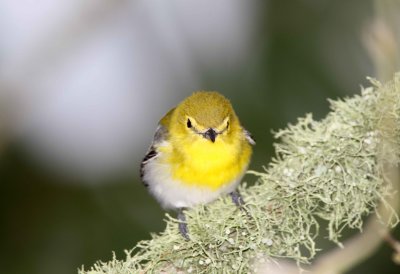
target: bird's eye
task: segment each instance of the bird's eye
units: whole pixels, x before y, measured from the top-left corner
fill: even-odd
[[[192,127],[192,124],[189,118],[187,121],[187,127],[190,128]]]

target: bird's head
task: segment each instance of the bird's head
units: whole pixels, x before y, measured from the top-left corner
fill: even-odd
[[[210,92],[200,91],[194,93],[179,104],[173,112],[170,123],[172,132],[181,138],[190,141],[206,141],[212,143],[222,142],[229,143],[236,138],[241,130],[241,126],[229,100],[222,95],[216,92]]]

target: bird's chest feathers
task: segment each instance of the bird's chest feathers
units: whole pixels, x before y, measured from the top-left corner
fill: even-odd
[[[248,161],[245,152],[244,155],[237,145],[224,143],[218,140],[214,143],[207,140],[201,140],[187,144],[179,148],[172,151],[169,161],[172,167],[172,177],[184,184],[206,187],[213,189],[217,189],[222,186],[230,183],[243,173]]]

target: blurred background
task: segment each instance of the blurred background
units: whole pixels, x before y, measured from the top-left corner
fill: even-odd
[[[259,171],[274,156],[271,130],[282,128],[310,111],[319,120],[329,112],[328,100],[360,93],[360,85],[369,86],[366,76],[384,78],[397,68],[386,65],[398,57],[396,43],[390,36],[399,37],[396,19],[389,22],[393,33],[378,22],[388,9],[371,0],[336,1],[332,0],[282,0],[256,1],[224,0],[213,1],[157,0],[58,0],[22,1],[4,0],[0,2],[0,184],[1,188],[0,261],[2,273],[62,274],[75,273],[81,265],[90,266],[97,260],[109,260],[114,250],[117,257],[124,258],[124,249],[130,249],[140,240],[150,238],[150,233],[163,231],[165,214],[139,181],[139,164],[150,143],[159,118],[181,100],[196,90],[216,90],[230,98],[243,124],[255,136],[257,143],[251,168]],[[347,273],[399,273],[400,268],[393,263],[391,249],[383,243],[380,251]],[[383,44],[392,55],[388,59],[377,47],[382,39],[386,39]],[[248,176],[244,179],[250,184],[254,182],[254,177]],[[395,19],[398,10],[389,9]],[[324,248],[328,243],[321,242],[319,247]],[[400,237],[398,228],[394,234]],[[379,3],[396,1],[383,0]]]

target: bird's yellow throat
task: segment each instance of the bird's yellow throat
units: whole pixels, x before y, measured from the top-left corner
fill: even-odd
[[[252,151],[250,145],[246,142],[238,140],[232,143],[228,143],[224,142],[218,139],[213,143],[205,139],[201,139],[188,143],[181,143],[179,149],[174,149],[170,146],[160,148],[165,156],[163,161],[171,167],[171,174],[174,179],[185,185],[197,186],[217,190],[222,186],[230,183],[243,174],[250,160]]]

